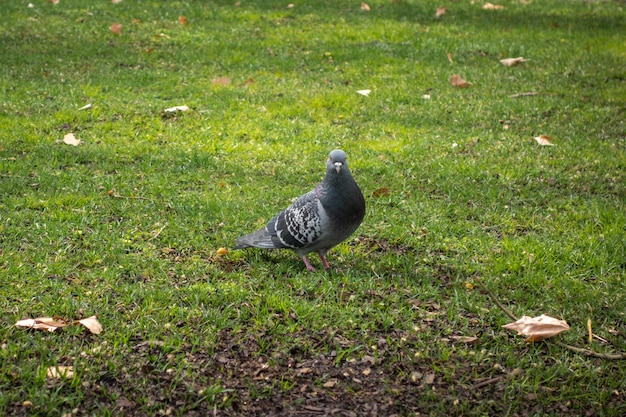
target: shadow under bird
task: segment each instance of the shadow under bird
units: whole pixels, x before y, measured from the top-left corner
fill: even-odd
[[[307,270],[316,271],[307,258],[307,254],[314,252],[318,254],[325,269],[330,268],[325,255],[330,249],[347,239],[362,223],[366,209],[363,195],[349,170],[345,151],[337,149],[330,152],[326,165],[326,173],[324,179],[311,191],[299,197],[287,208],[271,219],[264,228],[238,238],[233,249],[253,247],[269,249],[291,249],[303,259]]]

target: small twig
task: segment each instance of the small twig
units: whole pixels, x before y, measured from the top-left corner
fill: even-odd
[[[157,231],[154,234],[149,240],[150,241],[151,241],[157,238],[161,233],[167,225],[168,224],[165,224]]]
[[[519,93],[508,96],[511,98],[515,98],[524,97],[534,96],[538,95],[538,92],[525,92],[523,93]]]
[[[551,342],[559,346],[577,353],[592,357],[609,360],[626,360],[626,353],[616,354],[606,354],[597,352],[587,349],[577,347],[558,341],[545,339],[544,342]],[[492,292],[488,290],[484,284],[480,280],[476,279],[475,281],[481,288],[504,313],[512,319],[516,321],[518,320],[513,313],[510,312],[495,296]]]
[[[480,280],[476,280],[475,282],[480,286],[482,290],[486,292],[493,302],[508,316],[513,320],[517,321],[519,319],[502,304],[500,302],[495,296]]]
[[[506,376],[498,376],[481,382],[474,385],[473,386],[474,389],[478,389],[491,384],[499,381],[503,379]]]
[[[153,200],[149,198],[138,196],[125,196],[117,194],[109,194],[111,198],[126,199],[147,200],[152,202]]]

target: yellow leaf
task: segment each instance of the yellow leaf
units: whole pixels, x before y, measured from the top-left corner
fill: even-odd
[[[450,83],[453,87],[460,88],[464,88],[468,87],[473,84],[469,82],[468,82],[462,78],[459,74],[455,74],[450,77]]]
[[[557,335],[564,331],[569,330],[569,325],[564,321],[543,314],[540,316],[532,318],[527,316],[524,316],[515,322],[501,326],[507,329],[517,331],[518,334],[528,336],[525,342],[540,341]]]
[[[361,10],[366,11],[370,11],[370,7],[367,3],[363,2],[361,4]]]
[[[216,252],[218,256],[222,256],[228,254],[228,250],[226,248],[222,247],[220,247]]]
[[[73,366],[54,366],[46,369],[46,375],[48,379],[70,379],[74,376]]]

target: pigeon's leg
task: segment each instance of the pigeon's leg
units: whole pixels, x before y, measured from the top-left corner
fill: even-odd
[[[319,256],[322,262],[325,269],[328,270],[330,267],[329,263],[328,263],[324,254],[320,253],[319,252]]]
[[[316,271],[315,269],[310,263],[306,256],[302,256],[302,258],[305,264],[306,268],[310,271],[314,272]]]

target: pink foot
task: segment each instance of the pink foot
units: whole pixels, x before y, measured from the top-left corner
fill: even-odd
[[[320,254],[321,255],[319,255],[325,269],[328,270],[330,267],[329,263],[327,261],[325,256]]]
[[[306,268],[310,271],[315,272],[316,270],[310,263],[306,256],[302,256],[302,258],[305,264]]]

